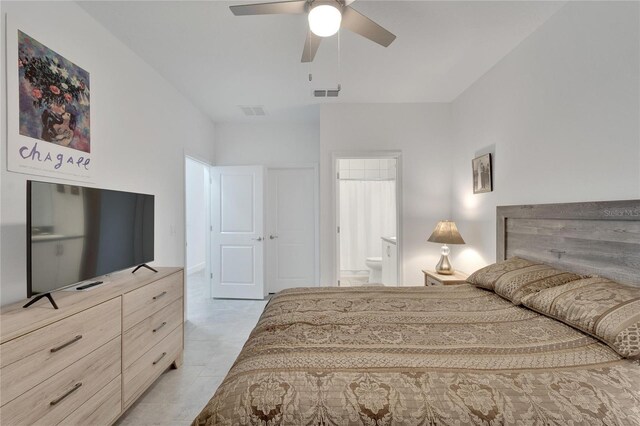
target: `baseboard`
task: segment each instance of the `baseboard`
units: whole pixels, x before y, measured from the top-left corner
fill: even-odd
[[[205,269],[206,264],[204,263],[206,262],[202,262],[202,263],[195,265],[187,269],[187,275],[195,273]]]

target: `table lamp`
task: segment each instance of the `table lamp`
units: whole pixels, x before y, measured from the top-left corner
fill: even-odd
[[[451,275],[455,272],[448,258],[450,251],[448,244],[465,244],[465,242],[461,236],[454,222],[446,220],[448,221],[440,221],[436,226],[432,234],[428,239],[429,242],[439,243],[443,244],[441,250],[441,257],[436,266],[436,273],[443,275]]]

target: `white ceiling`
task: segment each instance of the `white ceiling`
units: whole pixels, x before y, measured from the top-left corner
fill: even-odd
[[[313,64],[301,64],[300,60],[307,29],[306,17],[302,15],[282,15],[234,17],[228,5],[252,2],[242,1],[83,1],[80,5],[161,74],[215,121],[278,120],[318,120],[319,103],[340,102],[356,103],[383,102],[449,102],[453,100],[558,10],[565,2],[542,1],[373,1],[359,0],[352,6],[397,35],[395,42],[386,49],[348,31],[324,40]],[[263,105],[268,114],[267,118],[245,118],[237,105]],[[314,88],[335,88],[340,83],[343,87],[338,99],[318,99],[311,95]]]

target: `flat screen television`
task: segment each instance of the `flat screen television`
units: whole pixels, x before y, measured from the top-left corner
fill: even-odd
[[[154,259],[154,195],[143,194],[44,182],[27,181],[27,289],[28,297],[38,294],[46,294],[58,289],[117,271],[150,262]]]

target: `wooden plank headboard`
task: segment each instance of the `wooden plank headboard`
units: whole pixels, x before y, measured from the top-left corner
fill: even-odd
[[[559,268],[577,273],[598,275],[623,283],[640,286],[640,200],[508,206],[497,206],[497,260],[503,260],[515,256],[546,263]]]

